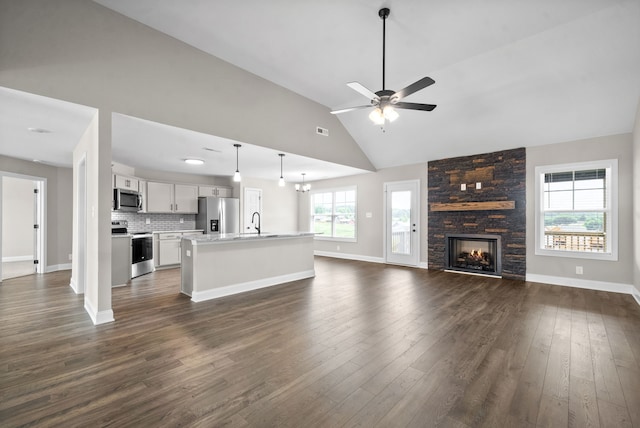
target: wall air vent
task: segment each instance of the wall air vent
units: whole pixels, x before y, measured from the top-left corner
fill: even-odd
[[[321,127],[316,127],[316,132],[317,134],[325,136],[329,136],[329,130]]]

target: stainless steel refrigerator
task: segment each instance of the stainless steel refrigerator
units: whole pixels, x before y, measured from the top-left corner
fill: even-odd
[[[196,229],[203,229],[205,234],[220,233],[239,233],[240,212],[239,207],[239,199],[235,198],[198,197],[198,213],[196,216]]]

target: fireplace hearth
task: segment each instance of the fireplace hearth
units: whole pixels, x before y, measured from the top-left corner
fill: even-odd
[[[448,234],[446,238],[445,257],[446,269],[456,271],[495,276],[501,276],[501,237],[497,235],[457,234]]]

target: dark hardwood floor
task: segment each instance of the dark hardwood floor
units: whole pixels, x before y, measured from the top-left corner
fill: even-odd
[[[83,308],[83,298],[69,289],[69,271],[7,280],[0,285],[0,426],[121,427],[173,426],[228,427],[418,427],[435,426],[458,427],[640,427],[640,307],[631,296],[563,287],[316,257],[317,277],[213,301],[194,303],[179,293],[179,269],[160,271],[133,280],[131,286],[113,289],[114,323],[94,327]]]

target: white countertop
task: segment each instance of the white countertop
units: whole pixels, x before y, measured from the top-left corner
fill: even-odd
[[[152,233],[155,234],[162,233],[201,233],[204,231],[201,229],[196,229],[190,230],[192,229],[187,229],[185,230],[171,230],[153,231],[148,233]]]
[[[191,241],[195,245],[215,244],[233,242],[243,242],[255,240],[262,240],[305,237],[316,235],[312,232],[280,232],[276,233],[266,232],[262,232],[261,234],[253,233],[240,233],[218,234],[208,234],[192,236],[185,236],[181,239]]]

